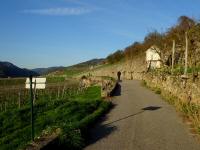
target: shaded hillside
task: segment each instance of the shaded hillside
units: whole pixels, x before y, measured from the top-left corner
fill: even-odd
[[[23,69],[16,66],[9,62],[0,62],[0,76],[1,78],[14,77],[27,77],[31,75],[36,76],[40,75],[39,74],[33,71],[27,69]]]

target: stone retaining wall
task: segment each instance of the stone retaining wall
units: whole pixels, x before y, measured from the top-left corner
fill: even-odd
[[[90,72],[83,74],[85,75],[89,74],[92,76],[109,76],[114,78],[117,79],[117,72],[120,71],[121,73],[121,79],[124,80],[129,80],[133,79],[144,80],[151,86],[157,87],[162,89],[177,97],[181,100],[186,101],[190,101],[196,103],[200,103],[200,81],[198,80],[194,82],[192,80],[192,76],[189,76],[189,78],[186,83],[180,76],[174,76],[167,74],[161,73],[146,73],[146,67],[144,55],[141,54],[141,56],[138,56],[128,61],[115,64],[94,70],[91,70]]]
[[[94,85],[102,86],[101,87],[101,95],[102,97],[106,97],[110,96],[111,93],[115,87],[117,83],[116,80],[111,79],[113,78],[103,77],[97,77],[93,76],[91,77],[86,77],[82,78],[81,82],[82,86],[87,87]]]
[[[190,75],[188,80],[182,79],[181,76],[176,76],[159,74],[149,73],[144,75],[143,76],[143,80],[145,80],[148,86],[153,87],[159,88],[168,92],[172,95],[185,102],[187,102],[200,103],[200,81],[198,80],[195,82],[192,81],[192,77]]]

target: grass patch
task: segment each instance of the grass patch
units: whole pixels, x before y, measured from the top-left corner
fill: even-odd
[[[116,82],[116,79],[112,77],[108,76],[100,76],[103,78],[101,79],[113,81]]]
[[[65,77],[61,77],[57,76],[59,77],[47,77],[47,83],[55,83],[64,82],[65,81]]]
[[[161,94],[161,89],[159,87],[149,86],[145,80],[142,80],[141,85],[150,89],[156,93],[157,94]]]
[[[155,90],[156,95],[157,94],[161,94],[161,89],[157,87]]]
[[[74,69],[68,69],[64,70],[64,74],[68,77],[72,77],[81,73],[88,69],[89,68],[81,69],[82,68],[78,69],[72,68]]]
[[[142,80],[141,84],[143,87],[147,87],[147,82],[144,80]]]
[[[16,85],[14,86],[19,85],[24,85],[26,80],[26,78],[12,78],[8,79],[5,78],[1,79],[0,80],[0,86],[9,86]]]
[[[73,95],[66,99],[61,99],[52,101],[48,101],[43,99],[36,103],[34,107],[35,121],[35,132],[36,136],[40,136],[45,130],[49,131],[53,131],[58,128],[62,130],[58,140],[59,145],[64,146],[70,149],[79,149],[84,146],[84,137],[82,133],[86,130],[89,124],[93,123],[96,119],[98,117],[109,108],[110,104],[108,102],[101,100],[101,87],[94,86],[90,87],[83,92],[77,95]],[[21,109],[0,113],[0,149],[3,150],[21,149],[25,147],[30,140],[31,135],[30,116],[30,108],[27,106]]]

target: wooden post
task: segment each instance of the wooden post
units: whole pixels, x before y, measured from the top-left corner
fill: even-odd
[[[129,72],[131,73],[131,80],[133,80],[133,71]]]
[[[5,100],[5,112],[7,109],[7,102]]]
[[[62,93],[62,98],[64,98],[65,90],[65,85],[64,85]]]
[[[1,113],[3,110],[3,105],[2,107],[3,104],[1,102]]]
[[[57,99],[59,99],[60,95],[60,86],[58,89]]]
[[[174,68],[174,62],[175,48],[175,40],[173,40],[172,54],[172,67],[171,74],[173,74]]]
[[[34,115],[33,111],[34,113],[33,100],[33,87],[32,76],[31,74],[29,78],[30,84],[30,97],[31,111],[31,138],[33,142],[34,140]]]
[[[188,62],[188,42],[187,31],[185,34],[186,45],[185,50],[185,64],[184,75],[187,76]]]
[[[51,90],[48,90],[49,95],[48,93],[49,96],[49,100],[51,101],[52,97],[52,93]]]
[[[36,97],[36,78],[34,82],[34,87],[33,98],[33,102],[35,105]]]
[[[19,91],[18,96],[18,106],[20,110],[21,107],[21,93]]]
[[[147,72],[149,72],[151,68],[151,65],[152,61],[151,60],[147,62],[148,64]]]

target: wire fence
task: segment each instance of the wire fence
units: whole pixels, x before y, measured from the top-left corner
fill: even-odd
[[[30,94],[28,89],[25,89],[25,81],[24,84],[14,85],[7,85],[0,86],[0,112],[4,112],[9,110],[21,108],[28,105],[30,101]],[[47,89],[41,90],[35,90],[34,93],[34,103],[35,103],[40,100],[44,99],[48,101],[56,100],[60,99],[64,99],[69,97],[75,94],[82,92],[84,87],[80,85],[78,81],[65,81],[67,82],[51,83],[47,83],[46,88]]]

